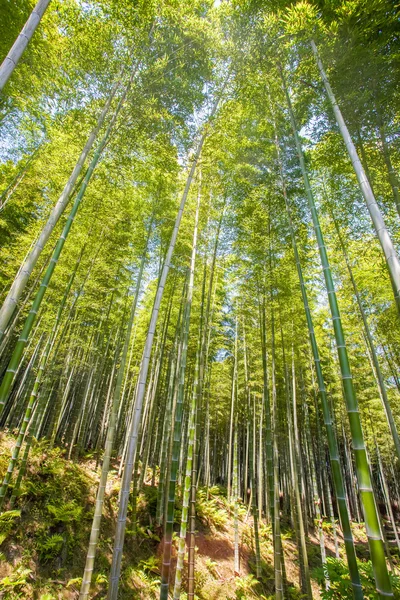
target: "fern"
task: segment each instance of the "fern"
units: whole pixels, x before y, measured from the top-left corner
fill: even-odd
[[[21,515],[21,511],[19,510],[9,510],[11,511],[6,511],[1,514],[0,517],[0,526],[5,523],[13,522],[14,520],[15,519]]]
[[[82,507],[78,506],[75,502],[71,502],[57,506],[49,504],[47,508],[49,512],[53,515],[55,521],[58,522],[68,523],[79,520],[82,512]]]
[[[344,600],[351,597],[352,593],[352,588],[347,565],[343,560],[335,558],[329,557],[325,566],[314,570],[314,574],[321,585],[321,598],[324,600]],[[357,561],[362,585],[365,597],[371,600],[378,600],[379,597],[376,591],[372,565],[371,561]],[[392,587],[395,592],[395,597],[399,597],[400,587],[400,577],[390,575]],[[325,579],[325,568],[329,574],[330,586],[329,590],[325,589],[323,584]]]
[[[21,512],[18,510],[11,510],[3,512],[0,516],[0,545],[7,539],[8,535],[13,528],[15,524],[16,519],[20,518]]]
[[[140,561],[139,566],[143,571],[152,573],[159,574],[160,571],[159,566],[159,561],[157,557],[155,556],[151,556],[146,560],[144,560]]]
[[[0,516],[0,533],[6,534],[10,531],[14,524],[15,520],[21,516],[21,510],[11,510],[3,512]]]
[[[218,530],[223,530],[227,522],[227,516],[224,510],[219,507],[217,498],[211,497],[207,500],[207,495],[206,490],[202,490],[200,489],[197,494],[196,507],[196,511],[199,518],[210,527],[213,527]]]
[[[54,534],[37,543],[37,547],[40,558],[44,562],[51,560],[57,556],[61,551],[62,547],[64,543],[64,537],[60,534]]]
[[[32,573],[31,569],[21,566],[20,566],[9,576],[7,576],[0,581],[0,591],[8,591],[11,589],[25,585],[27,582],[27,577]]]

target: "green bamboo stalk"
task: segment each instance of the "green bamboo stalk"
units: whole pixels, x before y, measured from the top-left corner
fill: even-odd
[[[149,429],[150,433],[146,434],[143,462],[138,488],[141,489],[149,460],[151,447],[153,444],[152,460],[152,486],[155,486],[156,468],[157,461],[161,454],[161,435],[165,424],[164,420],[166,405],[163,401],[164,395],[164,388],[169,381],[170,365],[169,360],[164,379],[160,374],[163,370],[167,336],[174,296],[174,289],[171,290],[168,306],[164,320],[163,331],[161,336],[159,353],[156,358],[156,370],[155,377],[156,383],[153,387]],[[153,435],[153,428],[156,421],[157,423],[155,435]],[[159,477],[159,485],[161,481],[161,477]],[[135,509],[135,503],[132,508]],[[160,426],[162,421],[163,427]]]
[[[292,384],[291,388],[292,394],[293,407],[291,408],[290,403],[289,380],[287,383],[287,404],[288,426],[289,450],[291,474],[292,478],[295,506],[299,537],[298,544],[302,576],[303,592],[310,599],[312,599],[312,594],[309,569],[303,517],[302,503],[300,493],[300,484],[298,472],[298,468],[299,458],[295,440],[296,436],[295,430],[296,426],[296,422],[294,414],[297,409],[296,396],[296,383],[294,357],[292,358]],[[289,379],[289,375],[286,368],[286,378]]]
[[[342,434],[344,451],[345,461],[347,467],[348,479],[347,477],[348,487],[349,491],[350,489],[349,498],[352,501],[348,504],[352,507],[352,512],[353,516],[359,524],[361,522],[361,518],[358,499],[357,480],[355,474],[354,475],[353,463],[351,454],[350,445],[348,442],[343,421],[342,423]]]
[[[189,529],[190,535],[188,555],[188,600],[194,600],[195,594],[195,543],[196,521],[196,500],[197,484],[199,469],[201,430],[202,421],[201,417],[203,390],[208,353],[207,342],[207,338],[211,316],[210,309],[213,284],[217,254],[225,208],[225,203],[218,222],[210,270],[208,293],[206,298],[207,259],[204,260],[204,269],[202,286],[200,322],[199,329],[199,340],[200,346],[196,409],[196,429],[193,453],[191,491],[190,506]]]
[[[172,539],[174,520],[175,501],[177,474],[179,466],[179,462],[181,442],[181,434],[186,364],[192,302],[193,296],[194,278],[197,247],[198,226],[201,192],[199,187],[197,199],[193,237],[189,280],[183,320],[182,351],[179,375],[179,381],[173,440],[172,458],[171,471],[168,490],[168,501],[165,528],[163,560],[161,574],[160,600],[168,600]]]
[[[259,524],[259,519],[257,507],[257,493],[256,495],[257,486],[255,470],[256,446],[255,448],[256,432],[256,399],[254,394],[252,408],[252,424],[250,436],[250,474],[252,490],[252,510],[254,534],[255,546],[256,568],[256,576],[259,580],[261,576],[261,555],[260,550],[259,529],[258,522]]]
[[[263,501],[264,497],[263,490],[264,477],[263,464],[264,463],[263,456],[263,436],[264,426],[263,428],[264,420],[264,404],[262,401],[260,409],[260,425],[258,434],[258,454],[257,471],[258,483],[257,487],[258,493],[258,518],[260,523],[262,521],[263,511]]]
[[[328,475],[326,469],[324,468],[325,460],[325,452],[322,446],[322,433],[321,429],[319,407],[317,401],[318,399],[316,391],[318,388],[318,384],[315,381],[312,361],[310,365],[312,377],[312,384],[314,392],[314,401],[316,425],[317,443],[317,458],[320,465],[319,474],[320,487],[322,491],[322,496],[324,503],[325,515],[328,515],[331,523],[335,549],[335,554],[336,558],[340,558],[337,530],[337,524],[333,508],[331,487],[328,480]],[[336,495],[336,487],[332,473],[333,486]],[[330,455],[329,445],[328,443],[328,451]]]
[[[154,373],[150,398],[150,406],[147,426],[145,428],[146,434],[144,442],[144,446],[142,456],[142,464],[136,492],[138,495],[142,488],[146,474],[153,435],[153,430],[157,409],[158,409],[157,394],[159,382],[159,374],[162,367],[162,361],[160,356],[161,352],[161,348],[160,351],[156,353],[156,358],[154,368]],[[133,507],[135,509],[135,505],[132,499]]]
[[[39,392],[39,396],[31,422],[28,426],[28,431],[26,437],[26,443],[17,478],[12,490],[12,494],[10,500],[10,511],[14,508],[16,500],[18,496],[21,484],[26,472],[28,459],[30,451],[34,438],[37,438],[37,432],[39,428],[43,411],[46,403],[46,399],[45,395]]]
[[[118,588],[120,576],[129,495],[135,456],[142,413],[143,403],[151,352],[162,298],[179,229],[183,212],[199,157],[207,134],[203,133],[198,144],[182,197],[161,275],[153,308],[149,327],[146,339],[144,352],[139,377],[134,413],[128,435],[128,445],[121,489],[119,511],[114,545],[108,596],[108,600],[117,600]],[[213,110],[213,115],[217,107],[217,103]]]
[[[32,412],[36,403],[38,391],[42,376],[43,376],[44,366],[46,362],[46,352],[48,356],[48,350],[49,344],[47,344],[43,351],[38,370],[37,376],[32,390],[21,426],[19,430],[18,436],[11,455],[7,470],[0,488],[0,510],[2,509],[10,481],[19,456],[20,451],[32,414]]]
[[[400,217],[400,195],[399,191],[400,187],[399,180],[391,159],[390,152],[386,138],[383,121],[379,110],[376,104],[376,113],[378,121],[378,128],[381,145],[382,152],[387,169],[389,182],[391,186],[396,207],[397,212]]]
[[[174,387],[175,372],[174,351],[170,357],[169,376],[169,380],[167,396],[167,402],[165,411],[162,442],[161,449],[160,470],[158,490],[156,516],[156,521],[159,526],[161,526],[164,517],[165,495],[165,488],[167,452],[169,441],[169,436],[171,428],[172,410]]]
[[[234,356],[234,365],[232,375],[231,400],[230,411],[230,421],[229,432],[228,451],[227,474],[227,498],[229,502],[231,498],[231,488],[232,466],[233,439],[234,423],[235,394],[237,372],[237,352],[238,332],[238,328],[237,317],[236,319],[235,329]]]
[[[274,477],[273,454],[272,426],[271,421],[271,416],[270,397],[268,375],[268,363],[266,337],[266,318],[265,295],[260,308],[261,313],[260,318],[261,348],[262,352],[263,378],[263,397],[265,417],[266,458],[269,506],[270,519],[273,527],[274,521]]]
[[[198,360],[196,360],[196,370],[191,399],[190,415],[189,419],[188,450],[187,454],[184,486],[181,521],[179,539],[175,581],[173,596],[174,600],[179,600],[181,593],[183,567],[185,552],[188,515],[190,497],[192,470],[193,451],[195,432],[196,393],[198,370]]]
[[[23,353],[42,301],[47,289],[67,238],[91,177],[111,134],[113,127],[118,116],[131,85],[135,70],[133,70],[129,81],[121,97],[117,107],[100,144],[97,149],[89,166],[70,213],[65,224],[62,232],[57,242],[45,274],[21,333],[15,347],[7,370],[0,387],[0,415],[8,398],[15,376],[15,374],[21,361]]]
[[[303,406],[305,410],[306,432],[306,442],[308,447],[312,484],[312,488],[314,500],[316,520],[320,545],[321,560],[324,571],[325,585],[326,590],[329,590],[330,586],[329,572],[326,567],[326,557],[325,538],[322,525],[323,525],[323,518],[321,512],[321,499],[318,490],[315,461],[312,446],[311,430],[308,407],[305,398],[304,384],[302,383]]]
[[[379,474],[380,478],[387,511],[388,512],[391,524],[394,534],[398,552],[400,552],[400,541],[394,516],[392,506],[389,489],[386,478],[383,468],[382,460],[378,445],[375,439],[375,444],[376,452],[378,460]]]
[[[310,185],[296,123],[289,94],[281,71],[295,142],[305,186],[321,260],[333,323],[341,372],[344,393],[356,463],[356,468],[362,505],[363,509],[377,590],[381,597],[392,597],[393,593],[385,559],[384,548],[374,498],[371,478],[357,401],[352,378],[343,329],[332,276],[314,199]]]
[[[21,170],[16,175],[11,182],[7,187],[0,195],[0,213],[4,210],[10,199],[23,180],[26,174],[29,167],[34,159],[37,155],[40,149],[47,140],[44,138],[39,144],[33,152],[28,158],[25,164]]]
[[[34,433],[34,436],[37,440],[41,436],[43,431],[46,418],[48,411],[52,398],[55,386],[54,382],[50,389],[50,392],[47,393],[47,397],[44,393],[44,391],[48,391],[46,387],[42,393],[43,397],[43,402],[40,401],[38,405],[38,411],[37,424],[36,429],[33,429]]]
[[[344,141],[358,181],[360,189],[365,200],[374,227],[385,257],[391,281],[396,304],[398,312],[400,312],[400,261],[385,223],[383,216],[377,203],[372,189],[358,155],[343,117],[329,82],[317,49],[315,42],[311,39],[310,43],[319,70],[338,125],[339,129]],[[386,587],[382,589],[384,593],[387,588],[388,578],[386,582],[381,582]]]
[[[234,576],[240,576],[240,565],[239,542],[239,530],[238,507],[238,422],[237,413],[236,413],[234,429],[233,452],[233,468],[232,491],[234,506]]]
[[[121,395],[121,388],[124,375],[129,346],[142,279],[151,232],[151,225],[150,223],[145,248],[142,256],[129,318],[118,372],[112,401],[102,465],[100,479],[92,525],[88,550],[82,582],[80,591],[79,600],[86,600],[89,594],[93,571],[101,523],[105,493],[111,458],[114,442],[116,423]],[[117,346],[116,359],[119,353],[119,346]]]
[[[20,404],[24,407],[25,396],[30,387],[31,373],[38,349],[38,345],[37,343],[35,349],[30,358],[26,367],[23,372],[19,385],[13,398],[11,396],[6,406],[7,410],[10,409],[8,415],[3,415],[3,423],[4,427],[8,423],[9,429],[13,429],[16,425],[13,422]],[[19,373],[23,368],[23,362],[22,360],[16,373],[16,379],[19,375]],[[19,403],[20,396],[24,396],[20,402]],[[32,336],[32,342],[34,337]]]
[[[398,460],[400,461],[400,440],[387,393],[383,375],[380,366],[376,351],[374,342],[365,312],[352,269],[343,238],[340,231],[339,225],[331,207],[331,214],[339,241],[348,271],[353,290],[362,319],[369,349],[374,369],[377,377],[381,400],[392,436],[395,447]]]
[[[193,452],[190,497],[189,512],[189,537],[188,560],[188,600],[194,600],[195,580],[195,544],[196,522],[196,510],[195,506],[196,502],[197,480],[197,457],[199,429],[199,411],[198,404],[201,399],[201,395],[198,390],[201,390],[202,357],[202,317],[201,317],[199,330],[198,345],[195,369],[195,381],[196,385],[194,389],[196,396],[196,407],[194,420],[195,430],[193,444]],[[202,297],[204,300],[205,280],[205,273],[203,277]]]
[[[0,488],[0,510],[2,509],[10,481],[16,464],[18,459],[20,450],[29,424],[31,419],[33,409],[36,403],[38,388],[38,379],[40,381],[43,371],[43,357],[46,352],[46,347],[43,352],[41,360],[39,362],[38,374],[35,381],[28,403],[22,423],[20,427],[16,442],[13,449],[6,473]],[[32,364],[35,359],[38,349],[41,343],[41,338],[36,347],[32,357]]]
[[[280,523],[280,505],[279,482],[279,458],[278,450],[279,446],[278,431],[277,406],[276,374],[275,363],[275,323],[273,302],[272,289],[270,289],[271,309],[271,377],[272,399],[271,429],[273,444],[272,452],[273,460],[273,481],[274,485],[273,489],[274,497],[273,522],[274,571],[275,583],[275,596],[276,600],[283,600],[283,586],[282,573],[284,562]]]
[[[24,26],[4,60],[0,67],[0,91],[3,89],[12,74],[41,20],[51,0],[39,0],[36,4]]]
[[[51,235],[57,223],[64,211],[69,201],[87,158],[100,131],[119,86],[121,82],[119,78],[112,88],[104,106],[99,116],[95,127],[90,134],[77,162],[61,194],[52,210],[48,219],[31,250],[21,266],[13,282],[5,300],[0,310],[0,339],[1,339],[14,312],[16,306],[27,284],[29,278],[39,258],[44,247]]]
[[[304,280],[295,236],[293,223],[287,195],[286,186],[280,154],[279,142],[276,136],[275,142],[281,177],[281,185],[287,214],[296,266],[307,324],[317,379],[319,397],[321,402],[323,417],[327,435],[328,447],[335,491],[343,534],[350,576],[352,583],[353,595],[355,600],[362,600],[363,596],[357,562],[349,515],[347,507],[347,499],[340,462],[340,456],[337,441],[325,386],[311,312],[308,301],[307,291]]]

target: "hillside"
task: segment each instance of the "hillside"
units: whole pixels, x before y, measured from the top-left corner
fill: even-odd
[[[29,478],[22,488],[15,510],[2,513],[0,520],[2,562],[0,570],[0,593],[4,599],[28,598],[44,600],[77,598],[86,554],[99,471],[93,457],[88,457],[78,463],[72,463],[65,458],[66,451],[51,448],[43,441],[35,446],[28,469]],[[266,524],[260,524],[262,574],[259,582],[255,576],[254,538],[252,518],[248,508],[241,503],[239,511],[240,546],[240,575],[234,574],[234,550],[233,505],[226,501],[226,490],[213,487],[208,490],[201,488],[198,494],[197,508],[196,561],[196,597],[202,600],[228,600],[262,598],[273,599],[274,581],[271,527]],[[162,548],[162,530],[155,525],[157,488],[151,485],[152,473],[148,472],[143,491],[138,498],[137,531],[135,536],[131,520],[127,532],[120,598],[148,600],[158,597]],[[102,541],[99,547],[94,575],[95,584],[91,598],[105,598],[109,571],[120,481],[116,471],[112,470],[107,492],[102,530]],[[295,600],[303,597],[299,589],[299,564],[294,530],[287,523],[282,532],[286,573],[286,598]],[[321,563],[318,538],[311,530],[307,550],[310,562],[314,598],[321,598],[320,577]],[[354,525],[358,554],[365,557],[367,553],[366,538],[360,526]],[[1,442],[0,465],[4,466],[13,438],[3,435]],[[325,540],[328,557],[335,557],[335,548],[330,527],[326,523]],[[338,591],[328,597],[347,598]],[[181,506],[178,501],[176,518],[179,523]],[[343,557],[343,540],[339,538],[341,556]],[[369,577],[370,584],[373,590],[373,578]],[[346,569],[342,569],[341,576],[346,575]]]

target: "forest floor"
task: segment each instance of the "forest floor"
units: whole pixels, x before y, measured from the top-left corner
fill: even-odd
[[[0,517],[0,597],[5,599],[24,598],[44,600],[77,598],[84,566],[99,473],[93,456],[88,456],[78,462],[67,460],[64,452],[58,448],[50,449],[47,443],[40,442],[32,449],[28,472],[14,511],[5,512]],[[234,533],[232,508],[221,489],[215,487],[207,491],[200,488],[197,501],[196,576],[197,598],[205,600],[228,600],[262,598],[272,598],[274,586],[273,553],[270,526],[262,522],[259,527],[262,561],[262,575],[259,582],[255,576],[253,521],[246,506],[239,505],[240,553],[240,574],[234,574]],[[136,536],[129,520],[125,540],[124,559],[119,598],[147,599],[158,598],[160,565],[162,553],[161,531],[155,524],[157,488],[151,485],[150,477],[138,499],[138,520]],[[91,598],[105,598],[112,551],[113,535],[120,481],[117,470],[110,472],[102,526],[102,533],[97,553]],[[295,600],[303,597],[299,589],[299,563],[294,531],[283,524],[282,532],[286,573],[286,598]],[[309,531],[308,552],[314,598],[321,598],[320,588],[321,566],[319,541],[315,532]],[[0,441],[0,471],[4,474],[13,442],[13,437],[3,435]],[[366,541],[361,527],[354,527],[359,554],[366,554]],[[333,557],[335,553],[333,539],[328,527],[325,536],[327,555]],[[175,521],[180,522],[180,506],[178,502]],[[344,547],[340,538],[341,556]]]

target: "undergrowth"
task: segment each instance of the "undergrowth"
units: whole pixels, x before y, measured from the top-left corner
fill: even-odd
[[[89,457],[77,463],[67,460],[62,449],[50,447],[48,443],[40,442],[33,447],[26,478],[21,487],[15,510],[5,511],[0,517],[0,597],[9,600],[24,598],[39,600],[73,599],[78,596],[86,555],[94,506],[98,475],[94,470],[94,461]],[[261,550],[261,576],[257,580],[252,518],[247,506],[239,502],[240,537],[242,569],[240,578],[230,573],[229,559],[233,561],[233,504],[227,500],[225,489],[216,486],[198,489],[196,506],[197,516],[196,526],[200,535],[211,545],[217,540],[222,540],[232,556],[227,558],[229,574],[221,579],[219,559],[198,553],[195,576],[197,600],[210,600],[209,587],[227,584],[226,600],[274,600],[273,548],[271,526],[261,522],[259,526],[259,535]],[[162,529],[156,525],[157,487],[145,485],[137,501],[137,523],[132,523],[132,505],[129,510],[119,599],[150,600],[158,598],[162,549]],[[115,471],[111,471],[104,509],[101,534],[97,552],[91,597],[98,599],[106,597],[120,482]],[[319,582],[322,600],[339,600],[351,597],[351,587],[346,562],[328,557],[327,569],[330,581],[330,590],[324,589],[324,572],[320,564],[319,548],[310,544],[308,550],[314,581]],[[358,561],[366,599],[376,600],[371,562]],[[286,550],[285,560],[298,564],[295,537],[290,527],[283,527],[282,536]],[[0,445],[0,469],[5,470],[12,438],[4,435]],[[181,510],[181,491],[178,487],[173,543],[176,556]],[[299,590],[298,581],[286,581],[286,600],[299,600],[304,597]],[[398,577],[391,577],[396,599],[400,597],[400,581]],[[183,586],[186,586],[186,571],[183,572]],[[185,600],[186,595],[183,591],[181,598]]]
[[[321,585],[321,598],[324,600],[342,600],[352,597],[352,588],[347,565],[345,561],[332,557],[328,557],[325,568],[314,569],[314,574]],[[371,561],[363,561],[357,560],[361,582],[364,593],[364,598],[370,600],[379,600],[380,596],[376,592],[372,565]],[[395,598],[400,600],[400,578],[390,573],[389,573]],[[326,572],[328,574],[330,586],[328,590],[324,589],[323,585]]]

